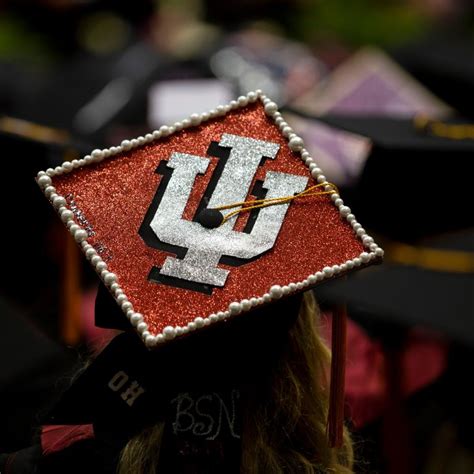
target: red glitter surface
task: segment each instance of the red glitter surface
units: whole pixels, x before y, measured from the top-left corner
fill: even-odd
[[[212,295],[150,282],[147,278],[152,266],[161,267],[168,253],[147,246],[138,232],[162,176],[155,172],[161,160],[168,160],[173,151],[205,156],[211,141],[219,141],[223,133],[227,133],[279,143],[281,148],[274,160],[266,160],[254,179],[263,179],[268,170],[309,176],[309,171],[297,154],[292,152],[277,126],[264,114],[263,105],[259,102],[231,112],[222,118],[210,120],[199,126],[184,130],[150,144],[54,178],[54,184],[59,194],[72,198],[93,232],[88,239],[106,262],[110,271],[116,273],[120,285],[137,312],[142,313],[151,333],[159,333],[167,326],[184,326],[199,316],[204,317],[216,312],[227,310],[230,302],[262,296],[274,284],[283,285],[301,281],[324,267],[343,263],[358,256],[364,251],[363,246],[327,195],[298,199],[291,203],[273,249],[252,262],[236,267],[221,265],[230,270],[225,286],[214,289]],[[211,176],[218,158],[214,158],[205,175],[198,176],[183,217],[191,220]],[[240,216],[235,229],[240,230],[248,216]],[[309,179],[308,186],[315,184],[314,179]]]

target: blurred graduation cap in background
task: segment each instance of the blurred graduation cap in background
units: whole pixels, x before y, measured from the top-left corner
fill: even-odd
[[[357,184],[350,190],[352,207],[372,231],[392,239],[413,242],[420,238],[474,226],[474,214],[469,211],[471,177],[467,171],[474,152],[474,141],[465,135],[457,139],[451,133],[461,126],[469,131],[469,126],[453,120],[449,122],[435,122],[445,127],[449,133],[438,136],[427,125],[430,121],[424,121],[425,126],[419,127],[420,119],[396,119],[384,117],[327,116],[320,119],[337,130],[343,129],[371,139],[373,145]]]
[[[0,333],[0,397],[2,401],[0,409],[0,423],[3,428],[0,433],[0,444],[5,451],[11,451],[27,445],[30,440],[32,426],[38,423],[39,410],[45,409],[45,403],[52,403],[55,397],[55,393],[60,387],[58,376],[73,365],[74,359],[71,354],[45,335],[18,309],[0,296],[0,321],[2,329]],[[65,384],[68,378],[64,378]]]
[[[0,197],[3,203],[10,203],[13,196],[20,197],[15,206],[11,205],[3,205],[4,243],[10,251],[4,252],[1,279],[2,296],[15,303],[24,311],[37,315],[37,323],[51,336],[56,337],[58,329],[58,313],[68,314],[69,323],[72,314],[79,314],[79,257],[73,242],[61,226],[55,224],[54,214],[42,197],[34,180],[38,167],[54,168],[65,160],[75,158],[90,147],[77,141],[66,131],[3,115],[0,119],[0,142],[4,155],[5,167],[9,170],[10,178],[1,186]],[[59,308],[56,291],[60,284],[62,299]],[[25,272],[27,272],[31,283],[25,292]],[[65,329],[68,324],[62,328],[63,336],[70,330]],[[75,338],[71,336],[66,342],[73,343]]]
[[[357,184],[349,192],[354,211],[361,216],[369,229],[384,239],[388,263],[377,269],[367,272],[362,279],[350,277],[333,285],[324,285],[318,294],[322,301],[333,302],[346,298],[350,315],[364,313],[386,317],[387,322],[400,323],[409,327],[421,324],[436,328],[443,333],[468,343],[474,343],[474,328],[472,316],[474,312],[473,288],[474,215],[469,210],[471,182],[469,163],[474,153],[474,141],[469,134],[474,132],[474,127],[459,120],[433,121],[424,118],[406,119],[394,119],[383,117],[326,116],[321,119],[328,125],[370,138],[373,146]]]
[[[474,39],[471,35],[440,31],[396,49],[391,55],[408,71],[436,95],[448,103],[460,113],[467,117],[474,117]]]
[[[417,246],[395,243],[385,245],[386,263],[360,275],[351,276],[344,280],[323,285],[316,290],[319,300],[326,303],[347,303],[351,317],[363,324],[369,332],[382,324],[394,324],[402,328],[419,327],[431,328],[453,340],[474,347],[474,228],[464,230],[430,239]]]

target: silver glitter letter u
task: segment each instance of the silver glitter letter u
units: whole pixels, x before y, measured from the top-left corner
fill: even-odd
[[[167,257],[161,269],[160,274],[197,283],[221,287],[225,284],[229,271],[218,266],[220,260],[223,255],[243,259],[250,259],[258,256],[271,249],[274,245],[290,203],[266,207],[261,209],[250,233],[238,232],[233,230],[237,215],[230,219],[218,228],[210,229],[204,227],[199,223],[183,219],[182,216],[193,187],[196,176],[205,173],[210,162],[208,158],[174,152],[166,165],[174,170],[150,225],[157,238],[162,242],[188,249],[183,259]],[[262,157],[274,159],[279,149],[279,144],[224,133],[218,145],[232,149],[208,204],[208,209],[231,203],[245,201],[254,177]],[[308,177],[277,172],[267,171],[263,186],[267,190],[266,199],[291,195],[303,191],[307,185]]]

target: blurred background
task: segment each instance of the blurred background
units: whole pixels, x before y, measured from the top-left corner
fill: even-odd
[[[0,5],[0,145],[2,166],[9,172],[1,187],[3,242],[0,299],[0,453],[27,447],[39,420],[85,358],[101,348],[113,332],[94,327],[94,304],[98,281],[33,181],[36,173],[99,148],[107,147],[225,102],[251,90],[262,89],[281,106],[290,125],[304,138],[308,148],[330,181],[336,183],[358,219],[386,250],[386,263],[343,281],[323,285],[315,291],[324,313],[323,330],[329,343],[332,305],[346,302],[350,318],[346,378],[346,418],[354,433],[358,473],[472,474],[474,465],[472,362],[474,342],[474,221],[470,167],[474,158],[474,5],[471,0],[275,0],[173,0],[165,1],[143,0],[1,0]]]

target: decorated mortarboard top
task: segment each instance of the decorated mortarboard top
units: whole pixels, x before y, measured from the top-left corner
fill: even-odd
[[[105,150],[94,150],[90,155],[38,174],[38,183],[129,320],[149,348],[311,287],[317,283],[380,260],[383,252],[361,226],[304,147],[303,142],[287,124],[274,103],[258,90],[204,114],[194,114],[182,121]]]

